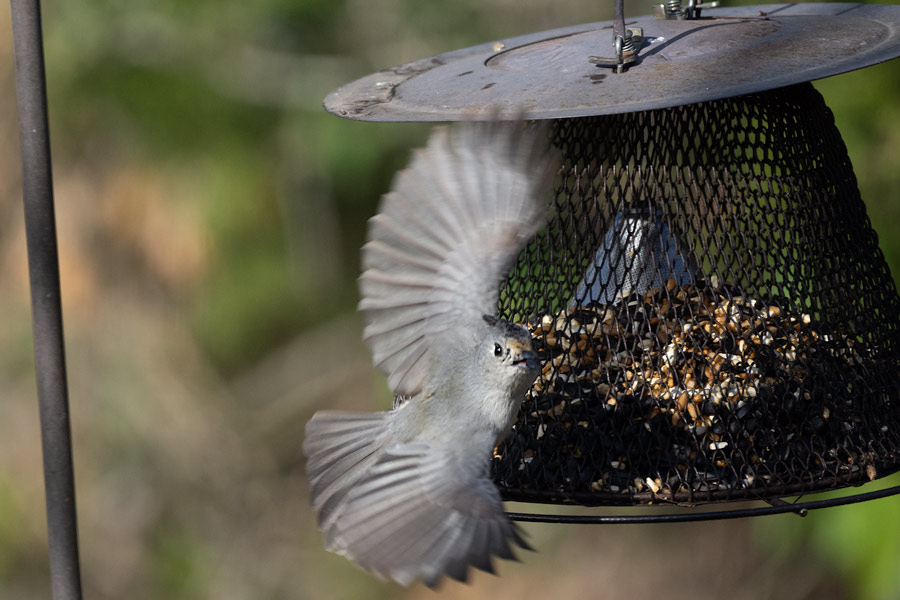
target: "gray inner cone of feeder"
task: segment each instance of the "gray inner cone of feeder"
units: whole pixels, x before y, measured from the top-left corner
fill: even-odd
[[[609,229],[577,288],[570,305],[585,305],[596,302],[603,304],[613,304],[629,293],[643,294],[650,290],[664,288],[668,279],[673,279],[679,286],[691,283],[697,279],[698,268],[690,255],[683,252],[680,244],[666,222],[662,220],[662,211],[657,211],[652,217],[638,212],[618,213]]]
[[[649,16],[625,19],[628,26],[643,28],[645,42],[638,54],[638,63],[621,74],[588,62],[588,56],[609,56],[612,52],[612,22],[599,22],[526,35],[445,53],[374,73],[334,91],[323,101],[326,109],[336,115],[352,119],[375,121],[432,121],[521,118],[523,113],[534,119],[577,117],[657,109],[742,95],[805,82],[876,64],[900,56],[900,6],[838,3],[802,3],[704,9],[700,20],[655,20]]]

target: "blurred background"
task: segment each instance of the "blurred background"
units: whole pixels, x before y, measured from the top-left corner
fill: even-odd
[[[427,598],[433,592],[378,582],[323,549],[305,489],[301,451],[303,424],[320,407],[384,410],[391,400],[383,379],[373,371],[355,311],[359,247],[380,195],[429,128],[417,124],[361,124],[326,115],[320,102],[333,88],[370,72],[444,51],[530,32],[611,18],[611,4],[576,0],[462,0],[432,4],[415,0],[74,0],[45,0],[43,7],[84,584],[87,599],[166,599]],[[768,599],[900,598],[900,502],[896,498],[810,514],[703,524],[583,527],[538,525],[526,527],[538,552],[499,566],[500,579],[478,572],[469,587],[450,581],[440,592],[450,598],[632,597]],[[27,599],[49,597],[40,442],[34,379],[9,13],[0,10],[0,422],[0,598]],[[900,60],[818,82],[847,143],[868,210],[895,278],[900,270]],[[627,1],[627,15],[649,14],[650,2]]]

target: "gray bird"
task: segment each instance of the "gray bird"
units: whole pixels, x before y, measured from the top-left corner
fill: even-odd
[[[392,411],[369,414],[322,411],[307,423],[304,447],[312,500],[328,549],[343,555],[373,574],[407,585],[418,579],[433,587],[444,574],[464,582],[470,565],[492,573],[492,555],[513,560],[512,543],[529,548],[505,513],[499,492],[489,479],[492,450],[511,430],[523,398],[541,369],[527,329],[496,317],[500,281],[508,274],[522,248],[547,221],[552,182],[560,163],[545,125],[519,122],[471,122],[434,129],[426,147],[415,152],[409,167],[399,173],[369,225],[368,240],[362,249],[361,303],[366,340],[393,393],[400,399]]]

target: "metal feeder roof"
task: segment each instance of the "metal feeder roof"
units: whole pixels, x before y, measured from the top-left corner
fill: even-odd
[[[525,111],[533,119],[578,117],[665,108],[764,91],[851,71],[900,56],[900,6],[839,3],[801,3],[703,9],[703,18],[688,20],[655,20],[651,15],[625,21],[627,26],[644,30],[637,62],[621,75],[588,61],[590,56],[612,54],[612,20],[534,33],[454,51],[383,70],[337,89],[324,100],[325,109],[338,116],[364,121],[447,121],[477,118],[517,118]]]

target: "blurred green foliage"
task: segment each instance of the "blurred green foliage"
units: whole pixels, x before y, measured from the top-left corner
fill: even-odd
[[[349,7],[343,2],[269,0],[250,3],[192,2],[88,2],[77,5],[47,2],[47,48],[54,140],[58,162],[79,161],[84,167],[112,171],[121,160],[149,163],[163,177],[181,183],[190,190],[176,201],[191,203],[202,216],[212,253],[211,266],[195,290],[180,298],[189,305],[192,327],[225,374],[239,372],[305,328],[353,308],[358,251],[367,216],[401,160],[399,156],[421,133],[407,126],[388,131],[344,122],[325,115],[318,102],[345,76],[323,77],[304,68],[304,63],[333,62],[347,70],[338,57],[349,56],[362,63],[354,72],[374,68],[359,57],[362,49],[341,32]],[[325,231],[338,239],[319,239]]]
[[[888,600],[897,598],[900,593],[900,540],[896,534],[900,525],[900,505],[895,496],[862,504],[810,512],[804,519],[791,514],[765,518],[754,524],[759,550],[779,561],[787,561],[798,556],[811,556],[825,563],[846,582],[847,589],[852,590],[852,598],[860,600]],[[900,485],[900,478],[894,476],[874,488],[885,487],[889,484]],[[823,498],[839,494],[830,493],[819,496]],[[872,491],[868,486],[864,491]]]

